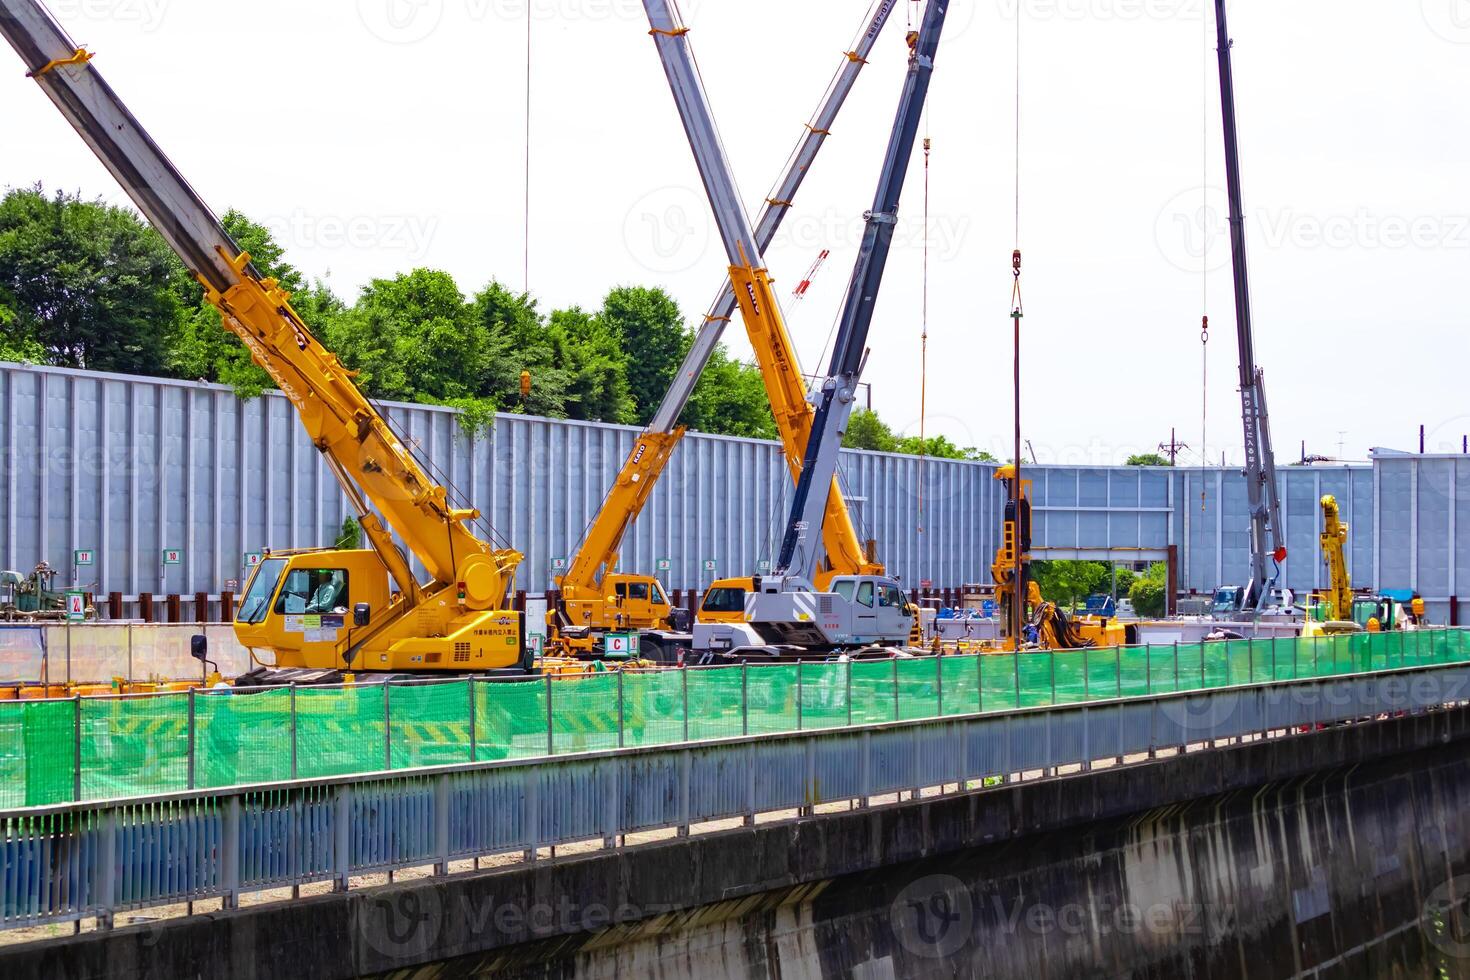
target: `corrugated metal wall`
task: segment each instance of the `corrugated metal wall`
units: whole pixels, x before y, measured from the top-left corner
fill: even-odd
[[[3,566],[25,571],[44,557],[69,575],[72,550],[94,549],[99,563],[79,578],[99,592],[214,592],[242,577],[245,552],[330,543],[346,512],[344,498],[283,397],[274,394],[245,403],[220,386],[0,364],[0,431],[4,432]],[[390,419],[450,483],[485,513],[501,538],[528,554],[518,586],[534,593],[548,587],[555,559],[569,556],[633,442],[635,429],[501,415],[491,435],[466,439],[451,409],[390,404]],[[1470,575],[1470,547],[1456,548],[1456,527],[1470,528],[1470,458],[1386,457],[1366,466],[1282,470],[1284,522],[1289,549],[1285,582],[1300,593],[1322,585],[1318,499],[1335,493],[1351,526],[1351,569],[1358,584],[1417,589],[1440,607]],[[1182,586],[1202,591],[1242,579],[1247,549],[1245,485],[1234,470],[1032,467],[1036,545],[1043,548],[1150,556],[1178,544]],[[693,434],[685,439],[624,549],[623,568],[652,571],[660,558],[670,559],[669,588],[699,588],[715,575],[748,573],[769,557],[789,485],[782,457],[773,443]],[[878,539],[881,556],[906,583],[948,586],[985,580],[998,538],[1003,493],[990,465],[868,453],[846,453],[842,473],[864,536]],[[163,550],[182,550],[182,565],[164,567]]]

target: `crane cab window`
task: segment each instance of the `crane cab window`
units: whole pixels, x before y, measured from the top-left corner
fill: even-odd
[[[709,613],[744,613],[745,603],[746,590],[737,588],[720,587],[708,589],[700,610]]]
[[[836,582],[832,587],[832,591],[850,604],[853,600],[854,589],[857,584],[851,580]]]
[[[668,605],[668,601],[662,588],[658,583],[654,583],[651,589],[650,602],[655,605]]]
[[[882,607],[904,608],[906,604],[902,592],[897,587],[890,585],[883,585],[879,591],[879,602]]]
[[[275,612],[281,615],[306,615],[346,613],[349,605],[348,572],[340,569],[311,569],[297,568],[289,572],[276,603]]]
[[[875,591],[873,583],[869,582],[863,582],[858,586],[856,595],[858,603],[871,608],[874,604]]]
[[[260,564],[251,580],[247,591],[241,602],[236,621],[243,624],[254,624],[262,622],[271,607],[271,601],[286,565],[285,559],[267,559]]]

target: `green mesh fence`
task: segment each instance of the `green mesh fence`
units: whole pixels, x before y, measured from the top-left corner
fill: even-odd
[[[686,670],[688,693],[688,714],[691,739],[702,740],[735,737],[745,734],[745,681],[748,671],[742,668],[708,667]]]
[[[81,699],[80,728],[81,799],[92,800],[178,791],[189,788],[190,727],[189,694],[172,694],[122,698]]]
[[[899,720],[912,720],[939,716],[939,664],[936,658],[911,659],[895,660],[897,672]]]
[[[463,682],[392,686],[387,689],[392,768],[397,769],[459,764],[471,762],[471,736],[470,681]]]
[[[552,749],[553,753],[577,753],[603,750],[619,747],[619,729],[618,676],[615,672],[558,678],[551,682],[553,694],[551,699]],[[622,718],[628,737],[635,740],[664,729],[671,723],[660,715],[647,716],[641,706],[630,703],[624,707]],[[682,718],[676,723],[682,732]]]
[[[70,802],[79,790],[84,800],[347,774],[592,751],[970,714],[1470,661],[1470,631],[1451,630],[1229,641],[1134,648],[693,668],[681,671],[606,672],[580,676],[248,691],[213,691],[140,697],[0,702],[0,809]]]
[[[1021,700],[1018,695],[1017,657],[1013,654],[981,655],[981,694],[982,710],[995,711],[1021,707]]]
[[[475,760],[486,761],[543,756],[548,753],[548,728],[547,683],[541,679],[523,680],[473,684],[475,713],[474,719]]]
[[[849,725],[849,697],[846,663],[812,663],[799,664],[799,706],[798,719],[802,730],[818,730]]]
[[[312,778],[388,769],[387,721],[384,684],[343,688],[297,688],[295,712],[297,771],[298,778]]]
[[[202,693],[195,696],[195,778],[197,786],[209,788],[287,780],[293,777],[291,750],[292,743],[291,691],[278,688],[244,693]]]
[[[981,658],[975,655],[938,658],[941,680],[941,690],[943,694],[942,715],[949,716],[977,713],[981,710],[980,701],[980,682],[979,669]]]
[[[624,744],[637,746],[668,744],[685,741],[688,737],[685,707],[685,689],[687,674],[682,671],[628,671],[621,675],[621,681],[615,676],[609,677],[613,686],[611,724],[612,744],[616,747],[618,723],[617,702],[621,696],[623,705]],[[559,701],[562,690],[554,686],[554,694]]]
[[[794,664],[750,666],[746,668],[747,673],[746,687],[747,695],[748,733],[752,735],[780,733],[795,730],[797,725],[795,699],[799,666]]]
[[[71,801],[75,793],[75,701],[33,701],[29,702],[0,702],[0,807],[38,806]]]
[[[897,661],[859,661],[848,664],[851,674],[851,695],[853,724],[869,724],[895,721],[898,715],[897,684],[898,677]]]

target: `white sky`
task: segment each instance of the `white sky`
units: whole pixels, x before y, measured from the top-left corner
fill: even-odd
[[[992,0],[954,4],[936,68],[928,130],[934,141],[930,238],[928,431],[1010,456],[1010,254],[1014,243],[1015,11],[1022,13],[1022,245],[1025,255],[1025,430],[1042,462],[1109,463],[1167,440],[1172,425],[1195,452],[1201,444],[1201,250],[1209,267],[1209,456],[1241,458],[1233,316],[1210,0]],[[527,0],[257,0],[250,4],[172,0],[52,0],[53,11],[208,202],[271,223],[295,264],[351,299],[366,281],[422,265],[449,270],[468,294],[493,277],[521,285]],[[1470,216],[1463,180],[1470,153],[1470,2],[1463,0],[1232,3],[1259,362],[1266,370],[1279,460],[1307,451],[1362,459],[1370,446],[1413,447],[1419,423],[1429,426],[1431,450],[1457,451],[1470,423],[1464,392]],[[712,300],[725,264],[638,0],[534,0],[530,285],[545,307],[597,304],[609,286],[634,282],[667,287],[692,319]],[[870,0],[684,0],[683,9],[741,189],[754,205],[781,168]],[[805,369],[815,370],[844,291],[905,67],[899,10],[767,261],[784,298],[824,247],[833,254],[805,302],[786,307]],[[874,405],[897,429],[918,430],[922,171],[916,159],[870,345]],[[0,187],[34,183],[118,199],[115,184],[13,60],[0,77]],[[749,355],[738,324],[726,334],[737,354]],[[1209,186],[1209,233],[1201,232],[1202,186]]]

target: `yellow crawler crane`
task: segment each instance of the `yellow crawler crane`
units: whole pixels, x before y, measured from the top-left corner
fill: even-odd
[[[243,646],[273,652],[277,670],[253,677],[258,682],[331,680],[343,671],[481,672],[530,668],[522,617],[507,602],[521,553],[489,545],[469,529],[479,512],[455,506],[354,383],[352,374],[314,337],[277,282],[262,275],[92,65],[92,55],[77,46],[35,0],[0,0],[0,30],[44,91],[202,285],[208,300],[218,308],[224,327],[240,338],[290,401],[357,512],[370,549],[273,552],[255,570],[241,603],[235,629]],[[424,567],[428,577],[421,582],[392,538],[395,532]]]

